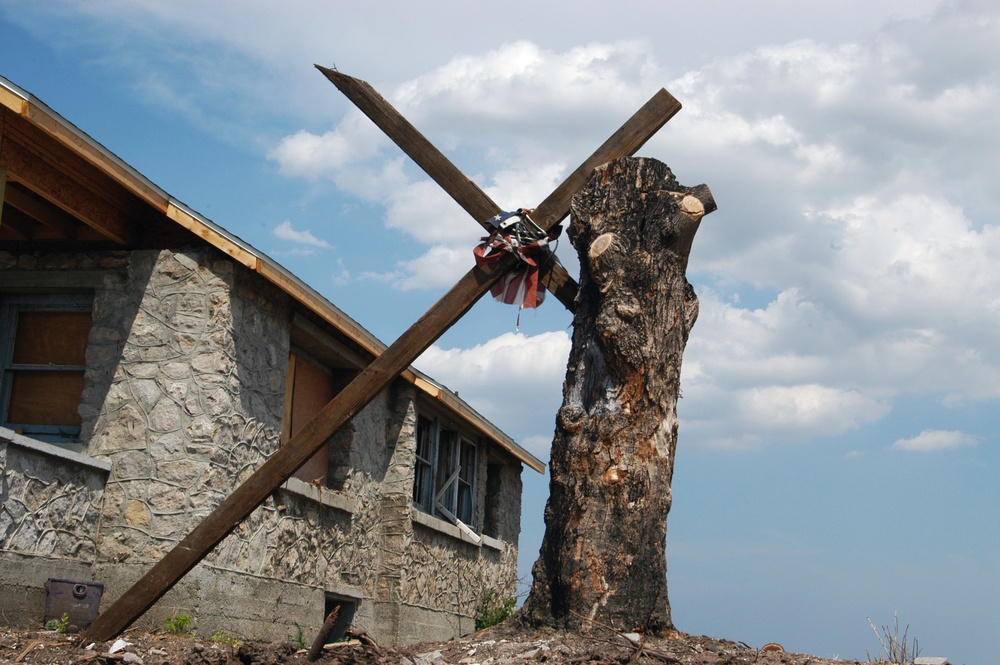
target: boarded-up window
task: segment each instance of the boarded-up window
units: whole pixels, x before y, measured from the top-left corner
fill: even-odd
[[[285,430],[289,438],[299,432],[334,396],[332,376],[319,365],[302,356],[291,353],[289,359],[286,394]],[[326,485],[328,473],[328,448],[325,443],[306,463],[295,472],[294,477],[307,481]]]
[[[32,437],[55,442],[72,442],[79,436],[81,421],[78,409],[83,388],[86,363],[85,355],[92,323],[91,296],[78,294],[8,294],[0,301],[0,329],[3,333],[0,354],[3,364],[2,396],[0,403],[4,425]]]
[[[283,442],[296,434],[331,401],[356,373],[352,370],[332,369],[302,353],[293,350],[290,354],[286,386],[286,399],[283,429]],[[294,477],[310,482],[327,486],[329,476],[329,444],[325,444],[295,472]]]

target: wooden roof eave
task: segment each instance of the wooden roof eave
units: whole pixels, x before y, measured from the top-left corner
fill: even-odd
[[[164,216],[274,284],[303,306],[342,333],[351,341],[373,356],[379,355],[388,347],[372,334],[308,285],[274,260],[168,194],[120,158],[31,94],[0,76],[0,105],[30,122],[50,136],[79,155],[132,194],[147,203]],[[537,472],[544,473],[545,465],[478,413],[451,391],[411,367],[400,376],[429,396],[470,423],[485,436]]]

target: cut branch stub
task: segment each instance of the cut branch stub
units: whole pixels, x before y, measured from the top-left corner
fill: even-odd
[[[608,280],[610,276],[606,273],[606,268],[611,262],[607,260],[602,262],[602,256],[615,246],[616,236],[614,233],[606,233],[601,235],[591,243],[588,252],[591,268],[591,273],[595,281],[599,285],[604,285]]]
[[[672,627],[667,591],[665,549],[666,519],[671,503],[671,483],[677,435],[677,404],[682,353],[697,314],[697,299],[685,275],[690,246],[703,215],[716,209],[708,187],[680,187],[667,165],[648,159],[619,159],[602,166],[573,200],[570,236],[581,262],[580,292],[574,322],[573,341],[552,450],[550,496],[545,512],[546,532],[534,572],[534,585],[521,614],[530,623],[585,629],[589,618],[620,630],[661,632]]]

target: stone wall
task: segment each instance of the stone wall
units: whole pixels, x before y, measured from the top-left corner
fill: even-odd
[[[98,522],[109,466],[105,463],[18,435],[6,428],[0,428],[0,576],[5,582],[0,588],[0,603],[7,621],[22,624],[34,623],[42,618],[45,599],[44,583],[48,579],[92,580],[91,567],[96,557]]]
[[[117,311],[125,313],[111,330],[122,340],[119,361],[112,369],[109,388],[101,404],[84,403],[88,415],[94,411],[87,452],[111,461],[98,565],[155,562],[190,530],[193,521],[204,517],[277,448],[283,411],[284,374],[288,355],[288,298],[260,283],[248,285],[249,272],[208,248],[183,252],[132,252],[128,281],[118,293]]]

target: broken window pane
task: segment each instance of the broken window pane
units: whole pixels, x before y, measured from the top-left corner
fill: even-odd
[[[476,500],[477,464],[477,444],[469,439],[462,438],[458,431],[442,427],[440,421],[435,418],[418,416],[413,491],[413,501],[415,508],[452,522],[458,520],[470,527],[475,527],[478,522]]]
[[[458,491],[456,517],[470,526],[475,526],[474,492],[476,469],[476,446],[467,440],[462,440],[461,445],[460,470],[458,482]]]
[[[453,476],[456,470],[458,462],[457,448],[458,436],[456,431],[443,429],[439,431],[435,481],[436,499],[435,509],[440,505],[453,514],[455,513],[455,484]],[[435,511],[441,516],[447,518],[439,509]]]
[[[433,421],[422,416],[418,418],[417,433],[417,442],[413,496],[413,501],[417,506],[425,511],[430,511],[432,500],[433,487],[431,474],[433,454]]]

